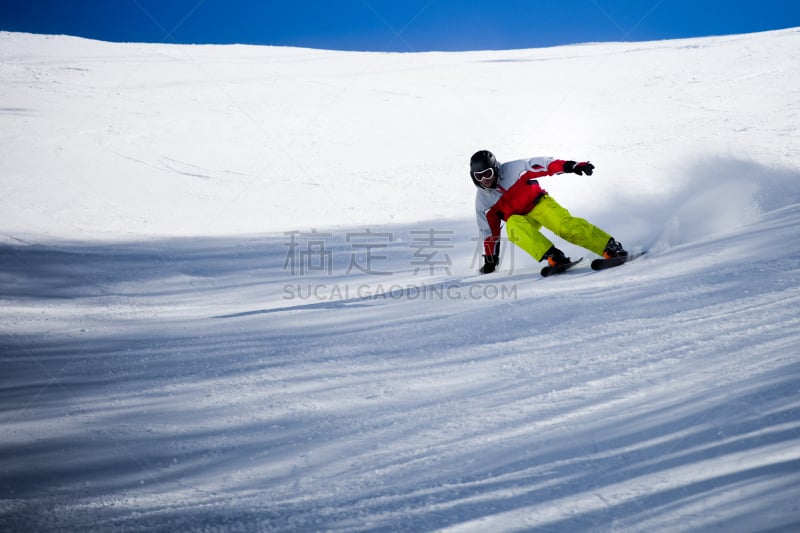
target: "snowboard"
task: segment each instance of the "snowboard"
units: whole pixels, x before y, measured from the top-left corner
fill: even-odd
[[[575,265],[582,261],[582,257],[578,259],[562,265],[552,266],[549,265],[542,268],[541,272],[541,276],[546,277],[556,274],[562,273],[569,269]]]
[[[635,259],[645,254],[647,252],[645,251],[637,253],[630,253],[626,256],[607,259],[603,258],[593,260],[591,263],[592,270],[598,271],[618,266]]]

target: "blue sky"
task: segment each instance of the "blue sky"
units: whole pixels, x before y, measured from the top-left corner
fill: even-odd
[[[408,51],[503,49],[526,48],[599,41],[636,41],[751,32],[800,26],[800,0],[498,0],[494,1],[416,0],[36,0],[0,0],[0,30],[73,35],[109,41],[180,43],[240,43],[297,46],[341,50]]]

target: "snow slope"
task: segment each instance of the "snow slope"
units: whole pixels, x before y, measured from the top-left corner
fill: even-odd
[[[365,54],[263,47],[110,44],[63,37],[0,33],[0,360],[0,530],[451,531],[791,531],[800,528],[800,149],[797,142],[800,107],[800,30],[649,43],[600,44],[517,51],[415,54]],[[618,269],[593,274],[585,263],[562,277],[541,279],[535,261],[506,247],[500,273],[475,276],[478,250],[466,161],[473,150],[486,147],[503,159],[536,155],[592,160],[598,167],[594,177],[555,176],[542,183],[563,205],[609,230],[631,249],[650,249],[647,255]],[[573,257],[589,253],[564,244]]]

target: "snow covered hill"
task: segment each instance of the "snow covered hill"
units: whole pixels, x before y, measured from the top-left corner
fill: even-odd
[[[601,44],[515,51],[414,54],[365,54],[263,47],[112,44],[63,37],[0,33],[0,398],[0,530],[197,531],[556,531],[797,530],[800,526],[800,161],[798,130],[800,111],[800,30],[664,42]],[[538,263],[507,247],[499,273],[475,276],[478,251],[467,160],[479,148],[491,148],[502,159],[539,155],[590,160],[598,166],[593,177],[555,176],[542,183],[562,204],[610,231],[630,248],[650,253],[618,269],[594,274],[585,264],[558,278],[539,278]],[[565,244],[570,256],[591,255]]]

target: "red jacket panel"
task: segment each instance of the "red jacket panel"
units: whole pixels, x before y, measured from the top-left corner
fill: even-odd
[[[492,234],[484,240],[484,248],[486,255],[493,255],[500,237],[501,223],[513,215],[523,215],[529,213],[536,205],[546,191],[540,187],[537,178],[563,172],[564,160],[554,160],[546,167],[536,165],[522,174],[512,186],[507,189],[497,186],[504,195],[485,213]]]

